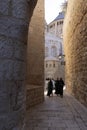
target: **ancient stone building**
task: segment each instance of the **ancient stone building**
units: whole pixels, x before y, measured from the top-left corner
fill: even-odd
[[[47,26],[45,22],[45,62],[44,60],[45,64],[44,66],[45,70],[45,79],[50,78],[52,78],[56,80],[59,76],[59,79],[61,76],[64,80],[65,78],[65,73],[64,69],[65,71],[64,58],[63,42],[63,26],[64,16],[64,12],[60,12],[56,18],[50,23]]]
[[[50,23],[48,24],[48,28],[49,32],[56,35],[57,37],[62,38],[63,38],[63,26],[64,16],[64,12],[62,11],[63,12],[59,12],[58,16]]]
[[[87,1],[85,0],[68,0],[68,6],[66,14],[64,29],[64,41],[65,49],[66,67],[66,84],[68,92],[72,94],[82,103],[87,106]]]
[[[63,77],[64,80],[64,65],[61,64],[61,60],[59,59],[59,55],[63,55],[62,46],[62,39],[58,37],[55,36],[55,35],[48,32],[45,34],[45,66],[44,64],[45,70],[45,79],[48,78],[52,78],[56,79],[58,77]],[[59,72],[61,69],[61,73]]]

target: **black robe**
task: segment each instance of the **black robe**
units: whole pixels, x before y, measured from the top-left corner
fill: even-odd
[[[53,86],[53,84],[51,80],[48,82],[48,91],[47,96],[51,96],[49,95],[52,94]]]
[[[60,95],[63,96],[63,92],[64,82],[61,78],[59,82],[60,82]]]
[[[59,80],[56,80],[55,83],[55,94],[60,94],[60,84]]]

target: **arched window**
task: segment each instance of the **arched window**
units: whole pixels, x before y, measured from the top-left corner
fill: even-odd
[[[52,46],[51,49],[51,55],[55,57],[57,56],[57,50],[56,46]]]

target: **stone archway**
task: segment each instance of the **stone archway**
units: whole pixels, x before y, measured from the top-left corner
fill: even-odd
[[[33,10],[36,4],[37,0],[17,0],[19,1],[11,0],[1,0],[0,3],[0,130],[22,130],[24,120],[25,106],[25,78],[26,54],[27,38],[28,32],[28,28],[31,16],[32,16]]]
[[[26,101],[27,105],[26,106],[28,110],[30,107],[35,105],[44,101],[44,45],[45,47],[44,42],[45,44],[44,35],[44,0],[38,0],[38,2],[33,13],[33,16],[32,16],[29,28],[28,44],[27,51],[27,92]]]

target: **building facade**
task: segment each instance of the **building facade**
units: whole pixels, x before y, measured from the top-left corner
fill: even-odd
[[[63,41],[63,27],[64,13],[62,12],[60,13],[59,14],[50,24],[47,25],[45,22],[45,79],[50,78],[56,79],[58,77],[63,77],[61,78],[65,79],[64,76],[64,64],[63,60],[64,62],[63,56],[64,58],[63,43],[62,45]]]

